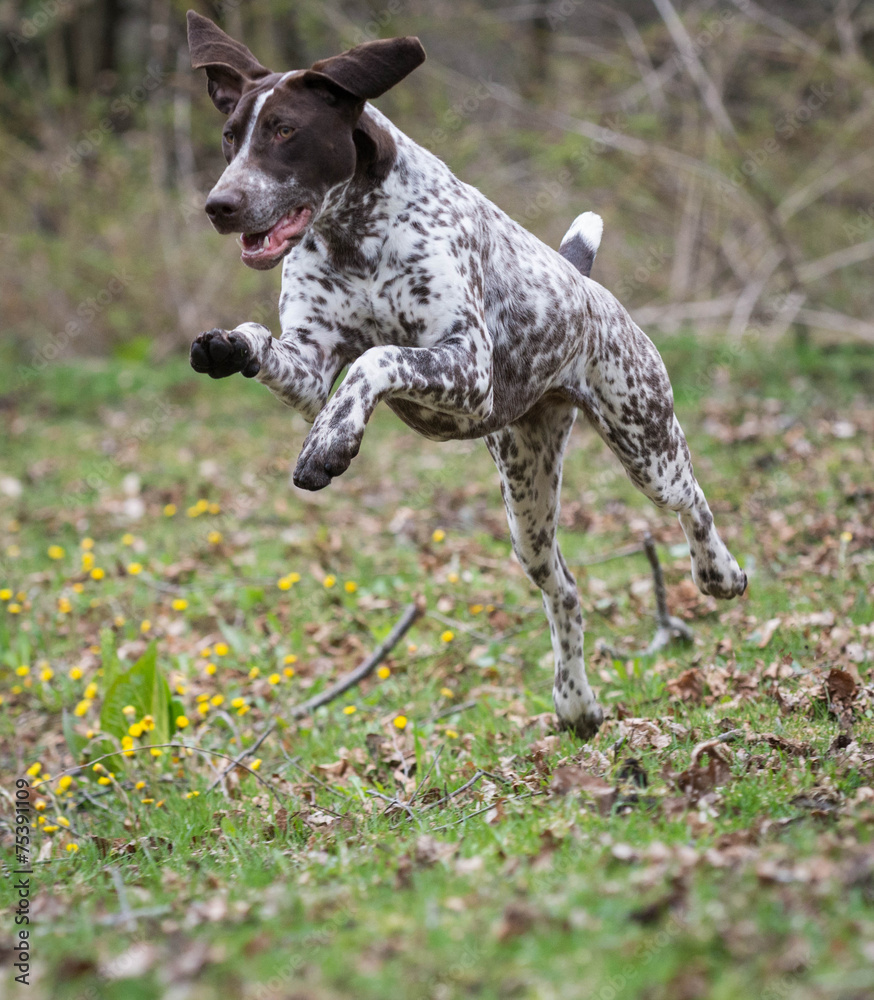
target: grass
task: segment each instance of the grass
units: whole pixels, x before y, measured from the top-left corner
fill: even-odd
[[[590,674],[609,719],[588,746],[552,727],[550,643],[538,598],[511,557],[494,472],[480,443],[431,446],[380,410],[350,471],[322,494],[304,496],[286,481],[306,427],[255,384],[195,379],[179,357],[156,366],[131,362],[55,364],[21,382],[13,358],[4,367],[8,435],[0,509],[0,746],[10,777],[31,774],[35,808],[31,996],[133,1000],[156,997],[396,998],[827,998],[861,1000],[874,992],[872,624],[874,601],[874,361],[870,353],[809,348],[738,352],[680,337],[661,343],[700,477],[724,535],[752,578],[747,599],[720,605],[693,592],[680,528],[638,496],[593,433],[576,428],[566,464],[562,544],[584,599]],[[644,555],[613,556],[638,541],[645,527],[658,541],[673,610],[694,627],[695,642],[646,659],[632,654],[650,639],[652,598]],[[292,722],[289,708],[320,690],[372,651],[418,592],[429,610],[373,678],[308,718]],[[144,748],[181,713],[190,723],[171,735],[180,749],[119,755],[119,736],[154,706],[157,727],[131,739]],[[275,721],[277,729],[223,786],[207,791],[224,762],[206,752],[239,755]],[[65,789],[59,775],[106,749],[116,750],[105,771],[77,770]],[[700,743],[729,730],[743,730],[732,741],[693,753]],[[629,652],[616,661],[597,651],[599,639]],[[176,703],[161,722],[163,677]],[[129,682],[133,663],[150,684],[145,692]],[[11,825],[2,827],[4,858],[11,861]],[[157,670],[148,674],[147,653],[154,642]]]

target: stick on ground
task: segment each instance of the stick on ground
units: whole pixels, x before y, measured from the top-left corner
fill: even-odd
[[[646,531],[643,541],[643,548],[652,569],[656,606],[656,617],[657,627],[653,639],[645,649],[630,653],[622,653],[605,644],[601,644],[601,649],[614,659],[629,659],[651,655],[665,648],[676,637],[690,642],[694,634],[685,622],[669,613],[667,603],[667,594],[663,574],[653,538],[650,533]]]
[[[425,606],[424,599],[420,597],[405,609],[404,613],[386,638],[366,660],[339,681],[314,697],[290,709],[289,715],[294,718],[299,718],[335,699],[370,675],[390,651],[401,639],[416,620],[424,614]]]

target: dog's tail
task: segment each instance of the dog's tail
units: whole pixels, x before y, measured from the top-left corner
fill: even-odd
[[[600,242],[603,230],[603,221],[600,216],[592,212],[585,212],[577,217],[563,238],[558,252],[578,269],[585,276],[589,277]]]

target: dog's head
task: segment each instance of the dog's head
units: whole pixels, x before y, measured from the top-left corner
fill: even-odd
[[[273,267],[298,243],[319,212],[330,189],[354,176],[365,151],[374,146],[360,122],[365,102],[386,92],[422,63],[426,55],[418,39],[410,37],[367,42],[334,57],[317,62],[309,69],[279,74],[264,68],[245,46],[229,37],[210,20],[189,10],[188,38],[193,68],[206,68],[209,94],[218,110],[228,116],[223,132],[223,150],[229,165],[207,199],[206,211],[219,233],[242,233],[242,261],[258,270]]]

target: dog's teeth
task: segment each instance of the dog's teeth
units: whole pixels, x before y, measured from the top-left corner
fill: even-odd
[[[267,248],[269,245],[269,236],[265,236],[262,244],[263,248]]]

